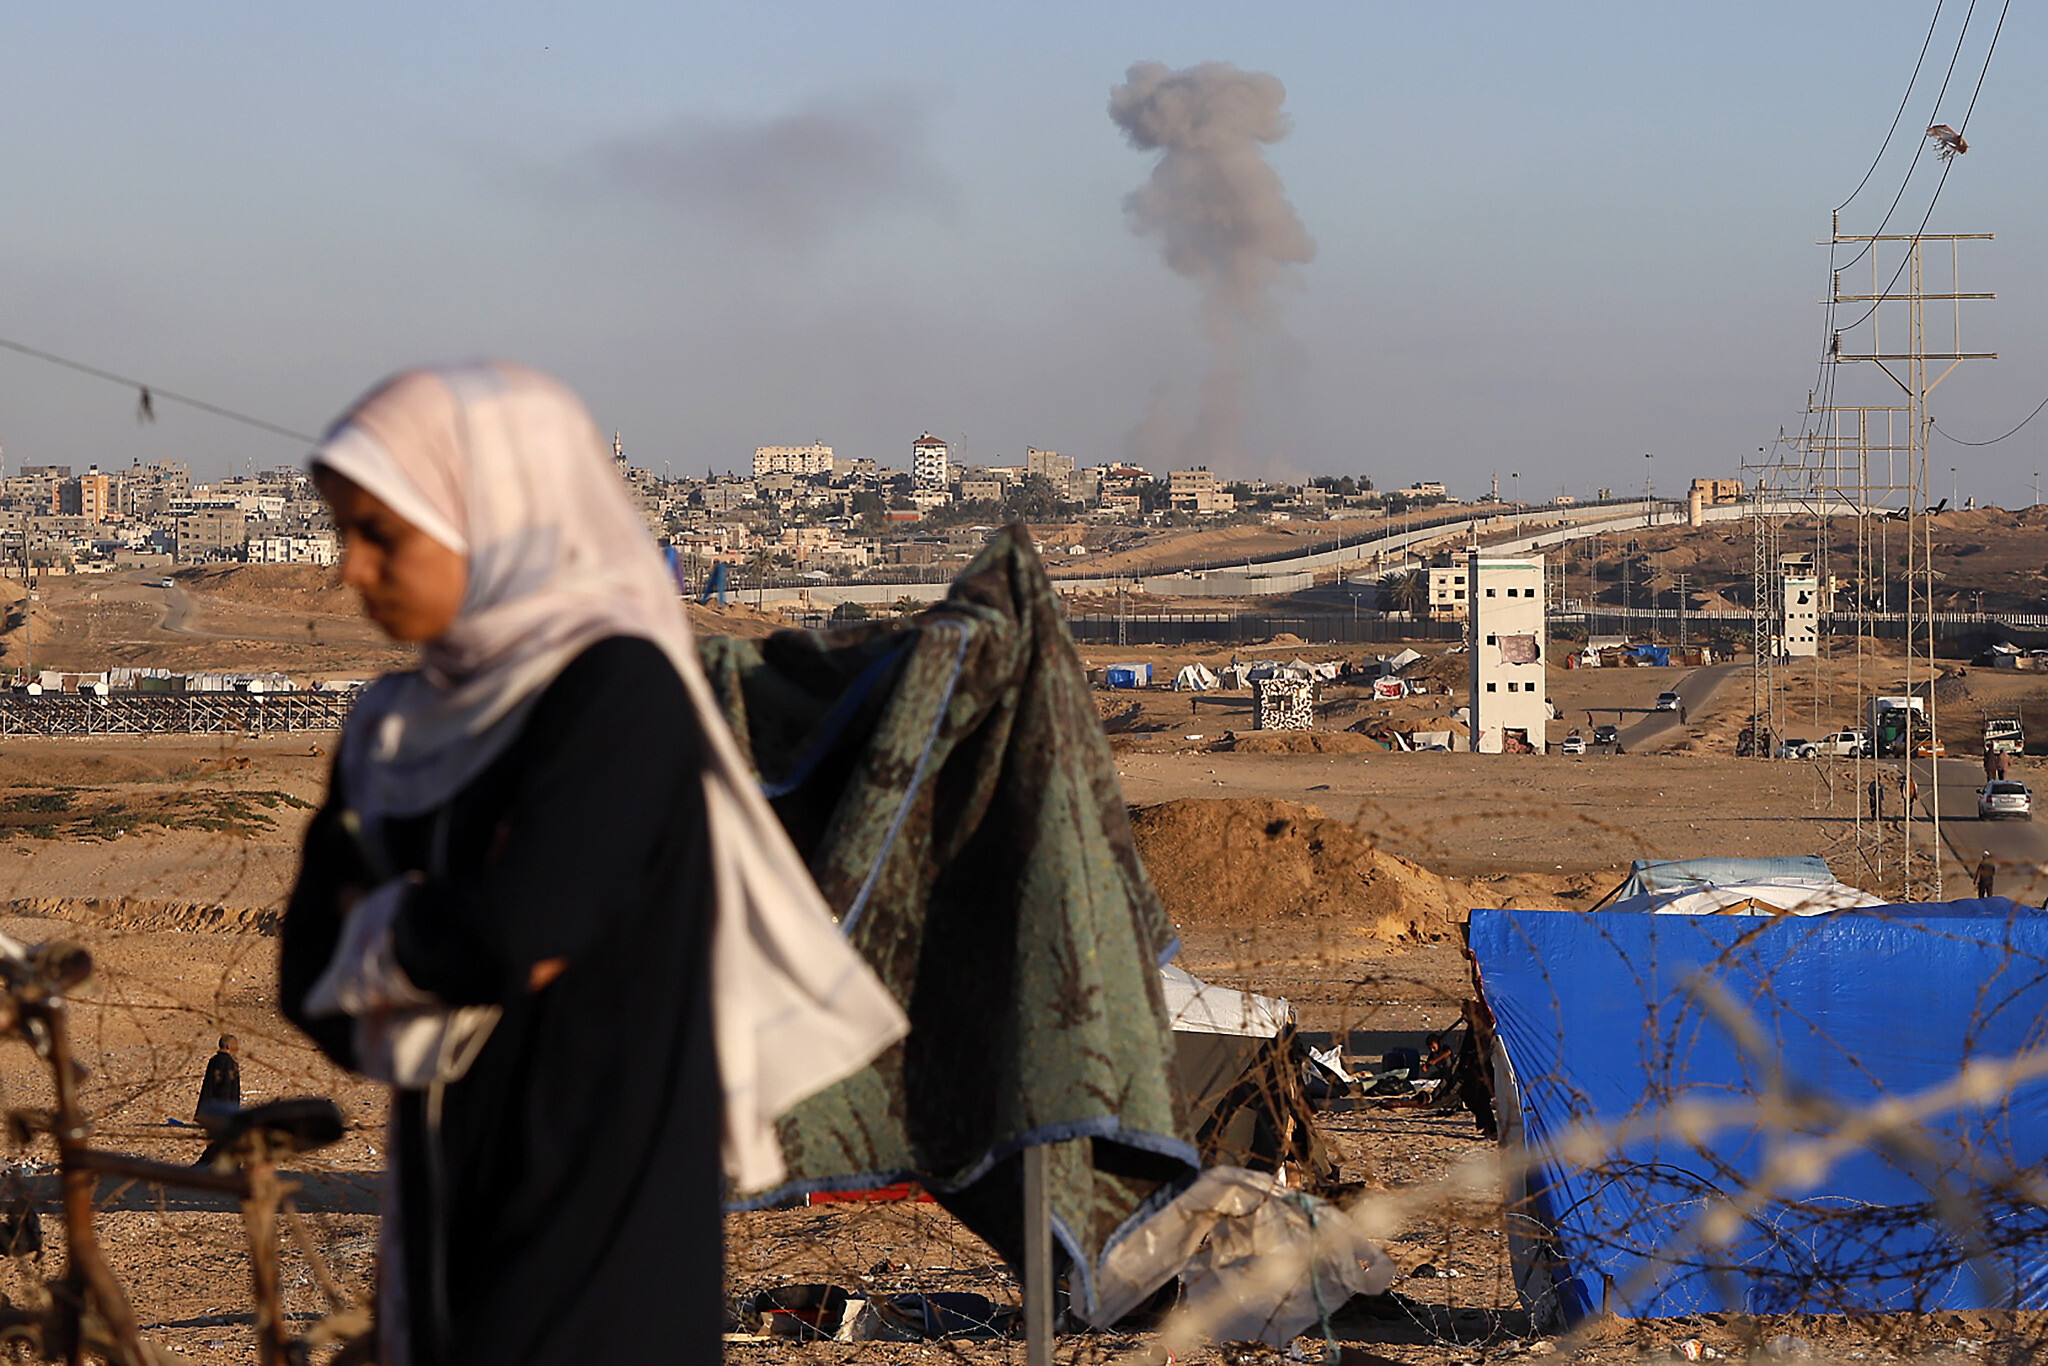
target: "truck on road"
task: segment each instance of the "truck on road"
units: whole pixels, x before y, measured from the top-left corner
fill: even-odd
[[[2024,751],[2024,733],[2018,706],[2013,706],[2008,710],[1992,711],[1987,709],[1984,715],[1982,735],[1984,748],[1995,753],[2018,755]]]

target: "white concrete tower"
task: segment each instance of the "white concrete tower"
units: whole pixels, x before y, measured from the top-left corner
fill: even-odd
[[[1466,575],[1469,587],[1468,643],[1471,682],[1470,747],[1475,753],[1544,752],[1549,711],[1545,667],[1547,649],[1543,557],[1491,558],[1475,549],[1468,554]]]

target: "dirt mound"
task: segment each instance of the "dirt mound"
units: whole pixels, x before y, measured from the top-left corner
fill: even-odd
[[[723,607],[703,606],[693,603],[685,603],[686,611],[693,631],[703,635],[726,636],[742,639],[757,639],[788,627],[789,623],[774,614],[733,602]]]
[[[258,565],[183,570],[176,577],[181,586],[190,592],[273,609],[352,616],[360,610],[355,592],[340,583],[337,569],[305,565]]]
[[[1268,799],[1188,799],[1131,810],[1138,849],[1168,911],[1177,923],[1191,927],[1240,926],[1305,917],[1343,920],[1351,928],[1391,942],[1448,938],[1464,915],[1447,881],[1404,859],[1377,849],[1361,831],[1311,805]]]
[[[279,909],[169,902],[135,898],[87,898],[33,897],[0,901],[0,915],[61,921],[76,925],[139,931],[175,931],[275,935],[281,915]]]
[[[1257,754],[1368,754],[1385,752],[1385,747],[1361,734],[1344,731],[1294,730],[1235,732],[1225,737],[1216,747],[1222,751]]]

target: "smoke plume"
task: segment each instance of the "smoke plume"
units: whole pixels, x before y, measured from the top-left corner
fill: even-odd
[[[1203,323],[1212,352],[1195,421],[1184,447],[1188,457],[1219,465],[1238,456],[1247,415],[1248,367],[1261,337],[1271,329],[1276,311],[1272,292],[1291,267],[1312,261],[1315,246],[1286,196],[1278,175],[1264,159],[1263,148],[1284,138],[1291,129],[1282,82],[1272,75],[1211,61],[1176,72],[1160,63],[1134,63],[1111,93],[1109,113],[1135,149],[1162,153],[1147,183],[1127,196],[1123,208],[1134,233],[1158,237],[1166,264],[1197,283],[1203,291]]]
[[[950,205],[953,183],[927,156],[924,107],[903,93],[880,92],[816,99],[790,112],[758,119],[684,118],[663,129],[612,138],[585,151],[565,186],[581,196],[623,194],[684,214],[739,241],[785,250],[808,250],[821,244],[834,229],[862,216]]]

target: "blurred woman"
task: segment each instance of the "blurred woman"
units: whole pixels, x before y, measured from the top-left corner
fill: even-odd
[[[378,1306],[384,1363],[714,1361],[722,1322],[720,1166],[745,1190],[769,1185],[782,1171],[771,1122],[793,1100],[846,1074],[903,1032],[901,1012],[843,941],[717,715],[668,572],[580,402],[559,384],[515,365],[496,363],[404,373],[374,390],[335,425],[312,460],[314,476],[345,542],[342,576],[391,638],[421,645],[418,668],[382,678],[359,698],[341,742],[327,802],[312,823],[283,931],[280,996],[287,1013],[335,1060],[395,1086]]]

